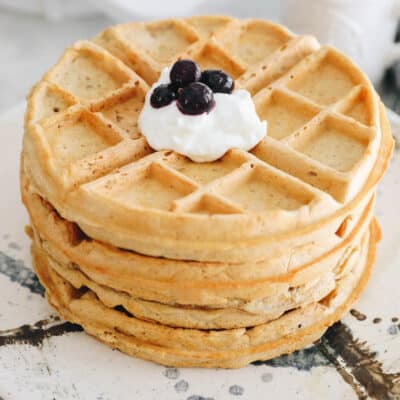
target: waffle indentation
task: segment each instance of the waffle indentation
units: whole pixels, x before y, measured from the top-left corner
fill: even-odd
[[[268,124],[267,131],[268,136],[280,140],[293,133],[299,128],[304,125],[314,117],[319,111],[318,109],[311,106],[306,103],[302,103],[281,92],[274,92],[268,100],[258,105],[257,110],[259,116],[262,120],[266,119]]]
[[[368,138],[363,138],[353,135],[351,128],[343,124],[339,124],[329,118],[313,131],[300,141],[296,148],[312,158],[336,170],[343,172],[351,170],[356,163],[361,159],[366,149]]]
[[[318,60],[302,73],[294,77],[288,86],[291,89],[321,105],[329,105],[337,101],[346,95],[354,86],[358,84],[352,77],[346,69],[341,63],[339,59],[332,54],[327,52],[324,58]]]

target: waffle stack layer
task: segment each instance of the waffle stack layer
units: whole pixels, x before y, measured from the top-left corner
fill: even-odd
[[[318,339],[356,301],[370,274],[380,233],[374,217],[375,189],[390,160],[393,142],[383,107],[366,76],[343,55],[333,48],[320,46],[313,37],[295,35],[279,25],[264,21],[211,16],[119,25],[106,30],[92,40],[75,43],[33,89],[28,99],[21,167],[21,194],[31,220],[32,253],[35,270],[46,289],[47,300],[65,319],[81,324],[89,334],[131,355],[173,366],[239,367],[256,360],[271,358],[303,347]],[[250,91],[259,116],[269,122],[265,138],[250,152],[233,149],[216,162],[195,163],[171,151],[154,152],[139,131],[137,120],[150,85],[157,80],[162,69],[182,57],[196,60],[202,68],[221,68],[235,78],[236,86]]]

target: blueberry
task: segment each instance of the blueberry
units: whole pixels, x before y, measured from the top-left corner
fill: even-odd
[[[194,82],[179,91],[178,100],[177,104],[182,113],[192,115],[196,115],[201,114],[208,111],[213,107],[214,103],[214,98],[212,90],[207,86],[202,83],[198,82]]]
[[[155,108],[160,108],[165,106],[169,104],[174,100],[177,98],[177,94],[173,87],[171,85],[167,84],[161,84],[155,88],[151,96],[150,101],[151,105]]]
[[[194,61],[190,60],[178,60],[173,66],[170,72],[170,79],[172,84],[180,88],[185,86],[190,83],[195,82],[199,80],[201,75],[201,71],[198,65]]]
[[[226,93],[230,94],[234,88],[234,81],[229,75],[224,72],[220,70],[204,70],[201,75],[200,81],[208,86],[212,89],[214,93],[220,92],[221,93]]]

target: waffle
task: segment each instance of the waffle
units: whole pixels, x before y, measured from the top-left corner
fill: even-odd
[[[236,308],[255,314],[255,310],[268,311],[278,302],[289,309],[301,304],[302,299],[299,290],[315,299],[318,292],[317,288],[331,291],[336,273],[341,275],[345,265],[351,264],[357,255],[357,248],[371,221],[373,213],[373,201],[368,205],[352,232],[339,244],[331,248],[324,254],[312,260],[284,272],[277,268],[278,260],[254,264],[237,264],[223,265],[210,263],[184,262],[175,260],[157,259],[110,247],[95,241],[82,240],[79,244],[70,239],[70,223],[64,220],[46,203],[36,195],[24,192],[24,200],[29,212],[32,224],[45,251],[67,268],[72,275],[82,273],[81,277],[75,279],[75,286],[85,285],[93,281],[103,287],[127,294],[138,300],[146,307],[162,304],[213,308]],[[166,315],[159,313],[158,321],[162,323]],[[245,321],[238,320],[236,324],[245,324]],[[247,273],[252,266],[253,274]],[[287,310],[281,308],[280,313]],[[293,304],[293,295],[296,300]]]
[[[321,46],[312,36],[296,36],[283,27],[262,20],[239,20],[219,15],[143,23],[129,23],[111,27],[89,41],[79,41],[66,50],[58,62],[32,90],[28,98],[21,166],[21,195],[31,220],[33,265],[46,290],[47,301],[66,319],[81,324],[86,332],[125,353],[171,366],[238,367],[259,359],[267,359],[304,347],[320,337],[327,327],[339,319],[358,297],[370,274],[380,233],[373,216],[376,187],[387,167],[394,146],[385,111],[368,79],[349,59],[332,47]],[[153,151],[139,131],[137,120],[150,86],[157,80],[163,68],[184,57],[196,60],[202,68],[222,68],[235,79],[235,87],[249,90],[260,118],[269,121],[265,138],[250,152],[232,149],[216,162],[196,163],[173,151]]]
[[[67,50],[59,61],[33,90],[28,100],[24,146],[25,169],[34,190],[50,202],[64,218],[77,223],[89,237],[147,255],[178,259],[221,262],[244,262],[249,259],[260,261],[267,259],[280,247],[281,252],[314,240],[328,240],[363,201],[365,206],[377,181],[384,171],[390,152],[390,143],[382,160],[376,158],[383,145],[379,120],[379,101],[368,79],[343,55],[333,48],[322,47],[311,37],[294,35],[280,26],[264,21],[209,17],[118,25],[105,31],[92,41],[80,41]],[[269,121],[268,135],[251,153],[233,149],[217,162],[197,164],[169,151],[153,152],[137,129],[137,118],[146,92],[164,66],[183,56],[193,58],[203,67],[221,67],[236,78],[237,87],[247,88],[252,94],[258,114]]]
[[[311,343],[321,336],[328,326],[341,317],[358,297],[368,279],[375,256],[375,243],[380,234],[374,221],[368,235],[364,238],[360,258],[350,274],[339,280],[335,291],[329,296],[321,301],[292,311],[273,321],[250,328],[234,329],[227,329],[220,331],[208,331],[192,329],[174,328],[153,323],[136,318],[124,310],[107,308],[90,289],[77,290],[51,267],[45,254],[35,244],[33,248],[33,257],[35,269],[46,288],[46,296],[49,302],[64,318],[82,325],[87,332],[111,346],[131,355],[150,360],[166,365],[235,368],[245,365],[252,361],[271,358],[303,347]]]
[[[223,329],[252,326],[278,318],[285,312],[320,300],[335,289],[336,281],[350,271],[358,258],[361,239],[368,229],[372,217],[373,203],[369,206],[356,228],[343,243],[312,262],[299,267],[290,273],[272,276],[262,279],[233,280],[225,281],[219,276],[212,279],[208,274],[193,280],[192,276],[185,276],[186,269],[190,271],[194,266],[180,265],[183,273],[173,282],[170,275],[154,273],[166,267],[161,259],[151,278],[136,269],[135,265],[146,265],[146,257],[142,257],[139,263],[125,262],[123,266],[117,264],[117,258],[108,267],[103,264],[91,264],[86,254],[93,255],[92,259],[98,259],[98,247],[102,248],[104,256],[100,256],[101,261],[113,256],[107,253],[118,253],[120,261],[132,255],[117,249],[112,250],[101,244],[86,241],[74,246],[68,238],[68,224],[41,200],[32,196],[29,200],[25,197],[25,203],[29,205],[31,219],[35,232],[35,244],[47,254],[48,262],[57,273],[70,282],[77,289],[84,287],[91,289],[108,307],[122,306],[128,311],[139,318],[171,326],[202,329]],[[262,267],[268,271],[274,262]],[[129,264],[131,274],[125,273]],[[154,269],[148,266],[150,272]]]

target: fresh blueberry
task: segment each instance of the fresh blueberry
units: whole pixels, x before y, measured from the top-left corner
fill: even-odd
[[[155,108],[160,108],[165,106],[169,104],[174,100],[177,98],[177,93],[171,85],[167,84],[161,84],[155,88],[151,96],[150,101],[151,105]]]
[[[195,82],[199,80],[201,75],[201,71],[198,65],[194,61],[183,59],[185,60],[180,60],[175,63],[172,68],[170,72],[170,77],[171,83],[175,86],[180,88],[185,86],[190,83]]]
[[[201,114],[209,111],[213,107],[214,103],[214,98],[212,90],[207,86],[202,83],[198,82],[194,82],[179,91],[177,104],[182,113],[192,115],[196,115]]]
[[[225,93],[229,94],[233,92],[234,86],[234,81],[229,75],[224,72],[220,70],[204,70],[201,75],[200,81],[208,86],[212,89],[214,93]]]

